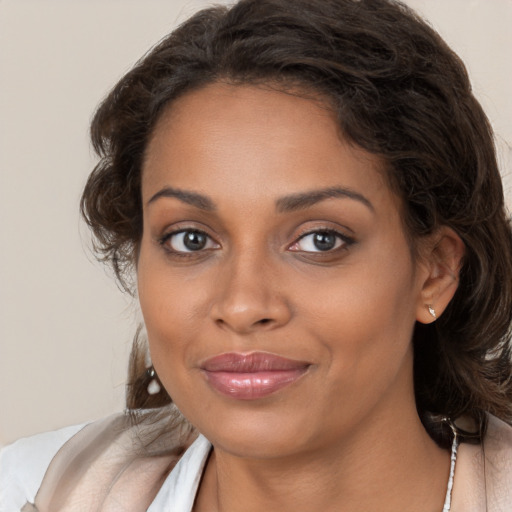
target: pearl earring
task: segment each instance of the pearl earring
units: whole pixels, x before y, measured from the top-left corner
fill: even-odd
[[[147,391],[149,395],[155,395],[157,394],[161,391],[161,387],[157,379],[157,376],[153,366],[152,366],[146,370],[149,379],[151,379],[147,387]]]

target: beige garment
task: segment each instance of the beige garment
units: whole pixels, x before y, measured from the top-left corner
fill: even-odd
[[[483,445],[460,444],[455,472],[451,512],[512,512],[512,428],[494,416],[489,416],[488,428]]]
[[[140,425],[134,426],[129,417],[125,415],[114,416],[87,426],[67,442],[59,451],[50,465],[37,495],[35,505],[27,504],[21,512],[143,512],[149,507],[169,473],[197,434],[183,419],[174,407],[157,412],[155,416],[142,415]],[[512,427],[490,415],[488,429],[483,445],[462,444],[459,448],[455,472],[451,512],[512,512]]]
[[[172,406],[139,415],[136,425],[129,414],[120,414],[89,424],[64,444],[53,459],[45,475],[34,504],[27,503],[20,512],[145,512],[158,492],[162,484],[183,453],[198,435],[182,417],[175,407]]]

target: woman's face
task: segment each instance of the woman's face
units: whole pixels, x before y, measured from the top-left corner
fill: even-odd
[[[364,425],[383,426],[414,410],[411,337],[418,311],[426,307],[420,295],[427,270],[414,262],[402,226],[399,201],[389,188],[378,159],[346,143],[341,137],[332,113],[315,101],[265,88],[214,84],[179,98],[159,121],[147,149],[142,178],[144,225],[138,265],[139,297],[147,329],[153,363],[161,381],[183,414],[217,447],[245,456],[276,457],[341,442]]]

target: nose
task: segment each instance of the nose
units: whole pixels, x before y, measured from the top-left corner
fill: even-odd
[[[291,308],[285,296],[284,290],[280,288],[277,277],[279,273],[268,262],[256,257],[247,256],[238,258],[228,264],[219,272],[216,289],[215,299],[211,309],[211,318],[218,326],[240,334],[248,334],[260,331],[270,330],[287,325],[292,315]]]

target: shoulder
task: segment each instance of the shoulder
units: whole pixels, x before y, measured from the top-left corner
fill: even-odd
[[[55,510],[61,506],[74,508],[78,504],[87,505],[87,510],[110,510],[109,506],[124,512],[146,510],[158,492],[164,480],[193,441],[197,434],[183,419],[173,405],[156,411],[138,411],[116,414],[83,426],[79,426],[22,440],[6,448],[2,454],[0,494],[0,512],[18,511],[27,504],[30,510]]]
[[[510,505],[512,502],[512,427],[494,416],[490,416],[489,419],[488,427],[483,446],[484,448],[486,485],[488,497],[494,505],[493,510],[510,510]]]
[[[492,415],[488,415],[488,427],[485,439],[486,444],[491,444],[494,449],[503,450],[510,452],[512,449],[512,426],[506,423],[500,419]]]
[[[512,426],[489,414],[486,432],[482,444],[461,443],[458,451],[452,497],[452,511],[457,512],[510,512],[510,503],[512,503]]]
[[[46,471],[52,459],[64,444],[84,427],[84,425],[76,425],[53,431],[40,434],[21,439],[3,448],[0,452],[0,512],[19,510],[27,501],[33,501]]]

